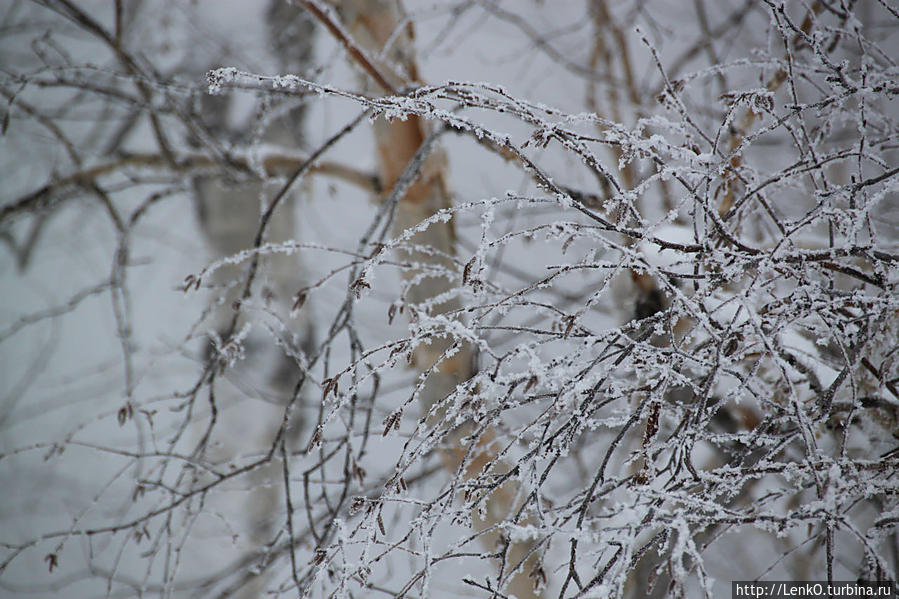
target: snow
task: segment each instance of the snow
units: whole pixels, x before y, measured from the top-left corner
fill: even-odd
[[[0,231],[11,250],[2,256],[0,475],[11,492],[0,501],[0,588],[43,594],[177,596],[181,588],[208,579],[197,593],[226,593],[247,571],[256,575],[244,590],[318,597],[364,595],[376,587],[411,596],[464,596],[514,580],[514,550],[537,545],[549,595],[618,597],[649,583],[632,565],[644,549],[651,578],[687,596],[717,596],[730,579],[824,573],[830,559],[821,532],[832,526],[835,576],[859,577],[858,551],[892,577],[885,540],[895,514],[894,440],[897,319],[896,133],[894,30],[870,27],[866,7],[841,21],[831,9],[816,13],[806,34],[802,7],[762,3],[740,16],[729,6],[705,3],[714,41],[680,8],[660,2],[603,4],[610,12],[602,37],[595,30],[597,16],[579,3],[407,3],[422,79],[386,96],[360,78],[342,45],[319,30],[315,59],[308,69],[274,69],[260,6],[170,3],[127,23],[142,76],[130,74],[103,41],[34,5],[50,33],[33,39],[24,25],[3,45],[8,112],[0,154],[9,174]],[[437,132],[446,167],[412,163],[401,185],[374,193],[352,183],[379,171],[376,129],[389,121]],[[321,147],[318,164],[343,167],[357,178],[306,172],[265,235],[255,235],[271,194],[252,180],[270,159],[300,160]],[[252,207],[233,227],[251,233],[225,252],[205,247],[197,181],[215,178],[233,200],[246,196]],[[395,231],[390,222],[416,177],[440,176],[449,200]],[[304,148],[265,138],[265,127],[291,132],[284,116],[292,105],[305,106]],[[103,174],[24,204],[31,193],[84,169],[130,159]],[[142,111],[116,152],[104,153],[132,106]],[[216,125],[201,101],[231,102]],[[114,32],[113,9],[85,9]],[[365,110],[369,113],[331,145],[321,145]],[[198,40],[161,50],[154,38]],[[33,232],[36,242],[27,268],[21,252]],[[491,554],[509,549],[502,576]],[[425,245],[445,232],[450,250]],[[392,56],[388,49],[365,53],[375,63]],[[176,155],[166,160],[157,125]],[[391,41],[401,47],[407,29],[396,27]],[[360,36],[356,27],[337,25],[342,36]]]

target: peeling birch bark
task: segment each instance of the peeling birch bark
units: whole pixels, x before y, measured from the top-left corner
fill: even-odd
[[[395,92],[419,80],[414,55],[414,33],[411,22],[403,23],[398,3],[386,0],[340,0],[335,2],[345,25],[356,43],[373,59],[373,65],[391,88],[382,91]],[[539,598],[534,581],[539,578],[539,556],[533,541],[510,543],[499,524],[512,520],[521,501],[519,497],[520,485],[513,476],[485,497],[485,516],[473,514],[474,528],[480,532],[483,545],[490,551],[505,550],[503,569],[506,592],[521,599]],[[451,358],[437,362],[455,343],[451,338],[441,338],[416,349],[413,356],[415,367],[421,372],[431,370],[420,396],[423,413],[427,412],[475,373],[473,347],[463,343]],[[430,132],[429,123],[414,115],[402,121],[389,121],[380,117],[374,124],[380,175],[386,197]],[[399,202],[392,231],[398,235],[451,204],[445,178],[446,162],[444,154],[437,149],[429,155],[417,181],[411,185]],[[498,448],[492,446],[493,434],[490,429],[479,438],[471,463],[462,464],[467,451],[459,446],[465,437],[474,431],[470,423],[447,432],[447,445],[457,448],[444,450],[442,457],[445,468],[454,475],[461,469],[466,479],[487,473],[504,474],[510,467],[496,457]],[[452,269],[451,261],[442,257],[455,255],[455,235],[453,221],[435,223],[410,239],[413,245],[427,246],[438,251],[434,254],[414,251],[403,251],[401,256],[410,262]],[[406,296],[408,303],[420,304],[451,290],[454,282],[444,277],[431,276],[410,284]],[[461,308],[458,299],[453,298],[432,306],[432,314],[446,314]],[[404,278],[409,281],[421,275],[420,269],[404,270]],[[439,413],[433,419],[439,427]]]

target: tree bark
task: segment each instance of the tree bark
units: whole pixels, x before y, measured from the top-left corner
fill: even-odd
[[[247,451],[247,444],[258,446],[260,452],[268,451],[281,426],[285,407],[292,401],[301,372],[296,359],[271,342],[272,332],[264,330],[266,322],[277,328],[288,321],[292,297],[304,285],[302,262],[294,255],[260,255],[250,295],[245,298],[246,264],[223,265],[208,278],[213,290],[212,329],[218,336],[210,348],[210,360],[226,363],[229,358],[227,350],[235,341],[241,345],[240,359],[228,363],[227,380],[239,390],[235,396],[227,384],[215,384],[219,403],[251,402],[237,412],[221,416],[214,435],[221,442],[214,448],[201,442],[201,450],[221,459]],[[276,179],[258,178],[249,175],[236,181],[219,174],[197,176],[193,181],[200,227],[213,258],[229,257],[254,246],[264,211],[284,184]],[[239,516],[248,537],[248,551],[254,552],[271,542],[282,523],[279,515],[285,509],[281,462],[273,460],[248,475],[248,489]],[[281,71],[300,72],[308,68],[312,57],[313,22],[303,10],[280,0],[270,0],[266,15],[270,47]],[[230,96],[204,96],[200,117],[211,134],[219,139],[250,141],[249,124],[231,122],[227,118]],[[271,121],[259,141],[299,151],[305,115],[302,105]],[[277,216],[268,221],[264,235],[265,242],[281,243],[296,239],[297,191],[277,207]],[[305,310],[289,320],[290,328],[301,340],[301,349],[308,355],[313,349],[314,334],[310,312]],[[238,596],[248,599],[263,596],[271,576],[260,574],[241,587]],[[302,432],[301,410],[294,410],[288,431],[288,445],[297,442]],[[222,65],[209,61],[201,67],[206,70]],[[246,325],[254,325],[245,338],[242,332]]]
[[[370,62],[365,69],[386,93],[396,93],[419,79],[414,56],[414,33],[411,23],[403,23],[398,3],[387,0],[339,0],[337,4],[343,23],[361,52],[349,52],[356,59]],[[507,593],[522,599],[538,598],[534,582],[539,566],[539,557],[533,542],[510,543],[498,525],[512,519],[518,507],[519,482],[513,477],[493,491],[485,498],[485,518],[474,512],[473,520],[476,530],[485,532],[480,538],[486,549],[492,552],[506,546],[506,556],[503,570]],[[427,412],[475,373],[473,347],[463,343],[451,358],[440,361],[442,355],[457,342],[445,337],[415,348],[414,365],[421,372],[431,370],[420,396],[423,413]],[[374,124],[380,175],[386,198],[430,132],[428,122],[414,115],[405,120],[389,121],[380,117]],[[435,150],[428,157],[419,177],[399,200],[392,231],[397,235],[452,204],[446,182],[446,161],[442,152]],[[488,429],[478,440],[470,463],[462,464],[466,451],[460,444],[475,429],[468,423],[447,432],[446,445],[452,449],[443,450],[443,463],[448,472],[470,478],[487,473],[500,474],[507,473],[510,467],[496,458],[497,448],[492,445],[493,431]],[[452,268],[450,260],[441,256],[455,256],[455,234],[453,221],[435,223],[410,239],[413,245],[430,247],[438,252],[405,251],[401,257],[419,265]],[[429,276],[411,285],[406,296],[407,303],[419,304],[450,290],[455,286],[449,278]],[[456,298],[434,305],[433,314],[448,314],[462,307]],[[407,282],[420,275],[420,271],[414,269],[403,272]],[[434,425],[441,426],[439,412],[431,418]],[[304,5],[316,6],[316,2],[304,1]]]

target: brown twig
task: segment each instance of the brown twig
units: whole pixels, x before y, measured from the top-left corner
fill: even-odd
[[[126,154],[118,159],[73,173],[47,184],[15,201],[0,208],[0,223],[20,213],[43,209],[53,200],[54,196],[69,188],[77,186],[89,186],[102,177],[118,173],[130,168],[162,169],[177,173],[201,170],[222,168],[222,164],[206,154],[188,154],[175,157],[174,163],[170,163],[164,156],[154,153]],[[374,174],[362,171],[348,165],[323,160],[310,166],[309,173],[335,178],[372,193],[380,193],[383,187],[379,178]],[[261,162],[266,175],[274,177],[287,175],[306,162],[309,158],[277,154],[264,157]],[[231,163],[250,173],[249,159],[231,157]]]
[[[380,71],[374,63],[366,54],[349,36],[342,27],[332,19],[327,9],[321,6],[314,0],[299,0],[299,4],[305,8],[320,22],[324,25],[332,36],[340,42],[355,62],[359,64],[378,84],[383,90],[392,95],[399,95],[398,91]]]

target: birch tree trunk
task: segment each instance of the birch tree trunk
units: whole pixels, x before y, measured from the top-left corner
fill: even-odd
[[[353,42],[368,54],[363,60],[372,60],[377,76],[364,79],[375,79],[384,93],[396,94],[419,79],[414,54],[414,32],[411,22],[403,22],[400,3],[390,0],[334,0]],[[533,541],[511,542],[497,525],[512,520],[520,504],[520,483],[511,476],[506,483],[492,490],[484,499],[486,509],[471,516],[485,549],[492,552],[503,550],[502,574],[507,594],[523,599],[539,597],[534,581],[539,578],[539,556]],[[475,358],[472,346],[444,337],[417,347],[413,355],[415,367],[421,372],[429,372],[419,398],[423,413],[431,412],[433,425],[442,427],[440,413],[431,409],[475,373]],[[408,303],[420,304],[447,292],[458,284],[444,276],[422,276],[422,272],[434,268],[454,269],[449,259],[456,252],[454,224],[452,220],[433,224],[410,239],[410,245],[428,247],[435,252],[404,251],[401,257],[423,268],[403,271],[409,286],[405,298]],[[415,115],[403,120],[376,119],[374,126],[380,178],[387,197],[430,133],[428,122]],[[399,200],[393,225],[393,234],[398,235],[451,205],[446,179],[445,155],[438,149],[429,154],[418,178]],[[469,452],[462,442],[475,430],[470,422],[446,432],[443,462],[448,472],[468,478],[488,472],[499,475],[507,473],[510,467],[496,458],[497,447],[492,446],[493,434],[489,429],[478,437],[476,450]],[[456,312],[461,306],[457,297],[432,305],[432,315]],[[314,1],[303,1],[304,6],[315,12],[321,9]],[[463,462],[466,455],[470,456],[468,464]]]
[[[255,281],[246,296],[247,263],[227,264],[213,271],[210,281],[212,299],[210,359],[229,366],[223,371],[228,382],[215,384],[221,404],[241,402],[234,414],[222,416],[216,430],[217,445],[208,445],[214,459],[226,460],[252,449],[262,454],[268,451],[281,425],[285,406],[291,401],[301,372],[295,357],[285,347],[311,354],[314,334],[310,312],[306,310],[288,319],[292,295],[303,286],[303,266],[295,255],[272,254],[258,256]],[[254,247],[263,212],[283,186],[283,181],[242,173],[238,180],[216,174],[194,178],[193,185],[201,230],[213,259],[229,257]],[[228,116],[232,96],[202,96],[201,117],[212,136],[240,143],[262,142],[295,151],[301,147],[304,112],[302,105],[288,110],[254,133],[249,123],[234,124]],[[284,493],[281,464],[273,460],[248,475],[248,487],[236,518],[247,532],[249,552],[271,543],[280,527]],[[312,57],[313,22],[304,11],[281,0],[271,0],[266,13],[269,45],[281,72],[301,72],[308,68]],[[266,243],[282,243],[296,239],[297,195],[296,191],[278,206],[277,214],[269,221],[263,234]],[[263,595],[271,577],[260,575],[241,587],[238,596],[250,599]],[[296,443],[302,431],[302,410],[294,410],[288,433],[288,443]],[[222,65],[211,62],[204,64],[201,73]],[[279,343],[272,343],[273,334],[279,337]]]

